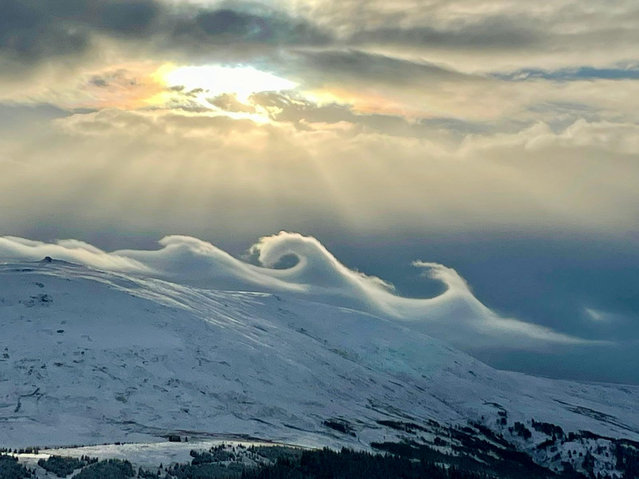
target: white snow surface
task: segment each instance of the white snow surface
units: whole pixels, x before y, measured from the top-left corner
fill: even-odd
[[[147,442],[175,432],[193,437],[214,437],[218,434],[241,435],[309,446],[367,446],[372,441],[391,437],[394,432],[376,423],[381,419],[422,423],[430,419],[446,424],[462,424],[471,419],[491,425],[502,407],[512,421],[534,419],[558,424],[568,431],[587,430],[607,436],[639,439],[639,387],[593,384],[543,379],[493,369],[394,318],[304,299],[295,295],[215,290],[146,277],[141,274],[106,272],[61,261],[3,263],[0,268],[0,447],[94,444],[118,441]],[[323,421],[342,418],[353,426],[356,437],[326,428]]]

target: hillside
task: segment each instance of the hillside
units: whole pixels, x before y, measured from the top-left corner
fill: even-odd
[[[0,266],[0,318],[3,332],[0,345],[0,446],[11,447],[154,441],[172,434],[194,437],[253,437],[302,445],[365,448],[404,441],[427,445],[445,454],[471,436],[501,448],[500,442],[532,455],[538,464],[558,469],[564,461],[581,468],[583,454],[573,459],[571,450],[594,455],[598,471],[614,472],[616,439],[639,440],[639,387],[548,380],[493,369],[397,320],[314,300],[305,300],[296,295],[217,290],[186,285],[137,274],[106,272],[62,261],[7,262]]]

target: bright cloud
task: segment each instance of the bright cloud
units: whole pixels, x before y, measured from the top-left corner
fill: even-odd
[[[342,264],[316,239],[292,233],[282,232],[276,235],[261,238],[251,249],[259,261],[259,266],[240,261],[209,243],[191,237],[169,236],[160,241],[162,248],[154,251],[124,250],[107,253],[86,243],[74,240],[65,240],[50,244],[13,237],[0,237],[0,259],[5,260],[39,260],[48,256],[97,268],[150,276],[205,288],[285,293],[304,299],[349,307],[404,323],[408,327],[445,339],[462,348],[501,345],[516,343],[520,348],[537,348],[557,343],[575,344],[592,342],[512,319],[499,317],[473,296],[465,282],[454,270],[435,263],[415,262],[415,266],[427,269],[432,277],[445,283],[447,290],[439,296],[428,299],[416,299],[404,298],[393,293],[391,286],[379,279],[349,269]],[[297,264],[285,269],[272,269],[282,258],[291,255],[296,258]]]

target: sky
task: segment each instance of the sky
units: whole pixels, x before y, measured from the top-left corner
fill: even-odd
[[[58,240],[72,239],[107,258],[136,257],[167,246],[157,241],[179,235],[201,239],[178,242],[190,251],[209,250],[207,244],[249,264],[261,263],[253,244],[287,244],[292,254],[312,256],[393,284],[393,299],[382,299],[378,291],[365,298],[417,309],[422,303],[409,301],[456,291],[504,328],[487,331],[485,341],[474,341],[482,325],[454,319],[428,330],[494,366],[554,377],[639,384],[639,114],[639,4],[633,0],[560,0],[535,4],[513,0],[328,0],[239,2],[156,0],[0,0],[0,235],[42,241],[47,249]],[[320,246],[310,252],[294,235],[277,235],[280,230],[315,238]],[[512,340],[511,325],[522,326],[535,341]],[[21,242],[5,241],[0,253],[10,257]]]

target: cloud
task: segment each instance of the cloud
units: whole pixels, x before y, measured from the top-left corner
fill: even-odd
[[[52,243],[48,243],[9,236],[2,236],[0,240],[0,256],[3,261],[21,260],[38,261],[48,256],[65,261],[85,265],[96,268],[111,271],[146,273],[150,272],[144,265],[129,258],[107,253],[85,242],[74,240],[63,240]]]
[[[337,78],[344,80],[364,80],[373,84],[384,83],[392,83],[396,85],[413,84],[421,84],[425,81],[442,80],[462,80],[472,78],[472,76],[426,62],[411,61],[379,54],[368,53],[360,50],[351,49],[347,50],[300,51],[295,54],[301,66],[295,69],[303,71],[309,67],[314,73],[319,74],[322,80]],[[314,83],[309,80],[310,86]],[[480,76],[474,79],[479,80]]]
[[[210,61],[223,59],[240,63],[252,60],[275,63],[284,70],[292,55],[325,49],[334,52],[354,49],[402,60],[443,65],[448,69],[469,72],[489,72],[514,67],[535,72],[548,67],[566,69],[566,63],[576,68],[580,74],[613,72],[612,64],[632,60],[637,37],[636,6],[628,1],[611,10],[592,0],[586,1],[586,6],[565,0],[542,9],[507,1],[495,3],[486,1],[431,2],[427,5],[414,1],[397,2],[391,6],[386,3],[354,1],[342,2],[327,0],[300,3],[283,0],[276,2],[210,2],[168,2],[156,0],[63,0],[55,2],[3,0],[0,24],[0,62],[4,62],[3,75],[11,75],[14,70],[45,63],[54,68],[53,58],[65,57],[67,69],[70,57],[82,57],[82,61],[91,64],[99,57],[114,57],[113,47],[118,44],[117,53],[131,61],[144,57],[162,61]],[[370,74],[368,65],[359,61],[356,67]],[[407,77],[398,73],[398,79]]]
[[[596,322],[603,322],[613,320],[614,316],[604,311],[599,310],[590,308],[584,308],[584,312],[589,319]]]
[[[263,124],[220,116],[165,110],[137,111],[108,110],[71,114],[34,128],[29,125],[0,135],[0,203],[4,205],[0,230],[45,239],[78,231],[143,231],[159,235],[167,230],[214,238],[232,234],[246,239],[283,228],[317,234],[329,232],[381,234],[390,230],[424,236],[434,232],[488,231],[537,231],[576,232],[583,235],[621,235],[638,228],[636,179],[637,169],[633,147],[639,134],[631,124],[577,121],[556,131],[545,122],[507,132],[493,130],[452,134],[445,126],[411,124],[399,118],[356,114],[345,108],[304,103],[291,105],[278,96],[269,98],[283,111],[273,115],[280,120]]]
[[[36,0],[3,0],[0,6],[3,14],[0,20],[0,63],[3,75],[11,75],[14,70],[50,62],[59,57],[81,57],[90,50],[107,51],[106,46],[99,40],[104,39],[117,43],[122,41],[129,52],[144,51],[148,54],[159,54],[176,56],[180,52],[197,57],[218,47],[230,48],[238,45],[252,45],[261,50],[264,46],[299,45],[321,45],[329,42],[330,35],[303,19],[291,17],[282,12],[254,4],[238,5],[233,8],[207,8],[190,5],[177,6],[156,0],[64,0],[53,2],[40,2]],[[83,58],[88,64],[92,59]]]
[[[213,45],[226,45],[240,43],[244,43],[260,45],[295,45],[299,46],[310,45],[318,46],[330,43],[330,36],[306,21],[292,18],[280,12],[263,8],[257,9],[253,7],[250,11],[246,11],[223,8],[215,10],[200,10],[193,16],[186,16],[176,19],[170,31],[168,41],[182,47],[198,51],[203,48],[209,48]]]
[[[484,0],[431,1],[426,3],[415,0],[404,0],[390,3],[379,0],[364,2],[356,0],[338,2],[322,0],[313,2],[304,8],[318,25],[331,25],[345,44],[404,58],[424,58],[468,72],[498,70],[515,66],[564,67],[568,64],[578,66],[601,66],[635,58],[632,45],[637,42],[637,4],[631,1],[620,2],[614,10],[596,0],[562,0],[540,7],[511,0],[495,2]]]
[[[358,31],[348,40],[356,45],[368,44],[408,46],[413,48],[430,47],[452,49],[487,50],[519,50],[532,47],[539,43],[543,38],[538,30],[533,29],[527,22],[516,21],[512,17],[498,16],[487,16],[474,21],[455,22],[448,28],[439,28],[432,26],[414,26],[406,28],[396,27],[383,27],[375,29]]]
[[[51,57],[81,53],[90,45],[92,34],[98,31],[113,35],[136,36],[145,36],[161,13],[161,4],[152,0],[65,0],[53,2],[40,2],[36,0],[3,0],[0,6],[2,13],[0,21],[0,53],[8,57],[17,63],[32,63]]]
[[[341,2],[326,0],[300,3],[283,0],[276,2],[171,2],[156,0],[63,0],[55,2],[3,0],[0,24],[0,62],[2,77],[24,78],[25,71],[35,69],[40,76],[53,70],[88,69],[117,58],[119,62],[134,62],[142,59],[160,62],[202,63],[215,61],[265,64],[279,70],[304,75],[305,62],[318,65],[309,76],[334,74],[333,80],[339,82],[339,75],[359,75],[374,80],[381,75],[389,75],[397,82],[404,82],[414,74],[452,77],[457,72],[510,75],[514,69],[539,79],[540,72],[555,71],[558,76],[575,75],[581,78],[618,78],[623,69],[619,64],[635,60],[634,47],[638,39],[637,6],[625,1],[614,9],[606,8],[594,0],[586,0],[585,6],[570,0],[559,1],[542,9],[508,0],[496,3],[485,0],[449,2],[433,1],[427,5],[414,1],[395,2],[392,6],[378,1],[364,2],[360,0]],[[387,58],[385,67],[376,55]],[[358,54],[343,53],[357,49]]]
[[[88,36],[84,33],[65,28],[61,22],[53,22],[49,4],[35,1],[18,1],[6,0],[0,5],[3,13],[0,19],[0,53],[11,60],[29,62],[37,61],[52,55],[60,55],[77,53],[83,51],[88,45]]]
[[[600,121],[589,121],[580,118],[560,131],[554,131],[546,123],[538,123],[515,134],[476,135],[468,136],[465,140],[466,144],[463,148],[470,147],[474,154],[476,148],[493,148],[518,146],[531,151],[552,148],[583,150],[587,148],[587,155],[595,155],[600,151],[612,152],[624,155],[635,155],[639,146],[639,125],[631,123]]]
[[[374,2],[311,2],[304,7],[292,1],[232,4],[221,2],[189,3],[146,1],[67,0],[50,2],[5,0],[0,36],[0,101],[49,103],[65,108],[143,108],[167,85],[153,84],[152,73],[170,62],[183,66],[213,63],[251,65],[300,83],[299,92],[311,93],[323,103],[332,102],[360,114],[374,113],[416,121],[442,118],[466,123],[489,122],[500,127],[537,121],[568,123],[575,120],[584,110],[566,112],[566,105],[584,105],[608,121],[622,113],[625,121],[636,121],[638,97],[632,37],[635,7],[625,3],[613,12],[591,2],[583,11],[567,0],[539,9],[509,1],[430,2],[426,9],[420,2],[406,1],[389,6]],[[586,48],[572,37],[596,34],[598,40]],[[541,106],[563,103],[562,118],[557,118],[556,111],[541,113]],[[186,94],[178,101],[167,101],[166,106],[187,108]],[[607,45],[600,58],[590,58],[603,45]],[[612,34],[612,26],[621,28],[625,35]],[[619,48],[608,47],[613,42],[620,42]]]
[[[427,269],[430,276],[444,283],[447,289],[443,294],[429,299],[404,298],[395,294],[391,285],[380,279],[349,269],[341,263],[315,238],[293,233],[281,232],[276,235],[261,238],[250,250],[257,259],[259,266],[241,261],[209,243],[188,236],[167,236],[160,241],[161,249],[153,251],[143,250],[118,250],[110,254],[78,240],[66,240],[48,243],[13,237],[0,237],[0,259],[7,261],[26,260],[35,261],[47,256],[100,269],[158,278],[208,289],[243,290],[285,294],[302,299],[348,307],[402,323],[406,326],[449,341],[462,348],[516,343],[519,347],[535,349],[550,344],[577,344],[590,342],[579,338],[554,332],[549,329],[515,320],[499,317],[474,297],[465,281],[452,269],[435,263],[415,262],[415,266]],[[293,255],[298,261],[286,269],[272,268],[284,257]]]
[[[526,69],[513,72],[495,74],[495,77],[512,81],[527,81],[533,79],[541,79],[559,81],[575,81],[605,79],[610,80],[639,80],[639,70],[634,64],[632,68],[603,68],[585,67],[561,69],[552,71],[536,69]]]

